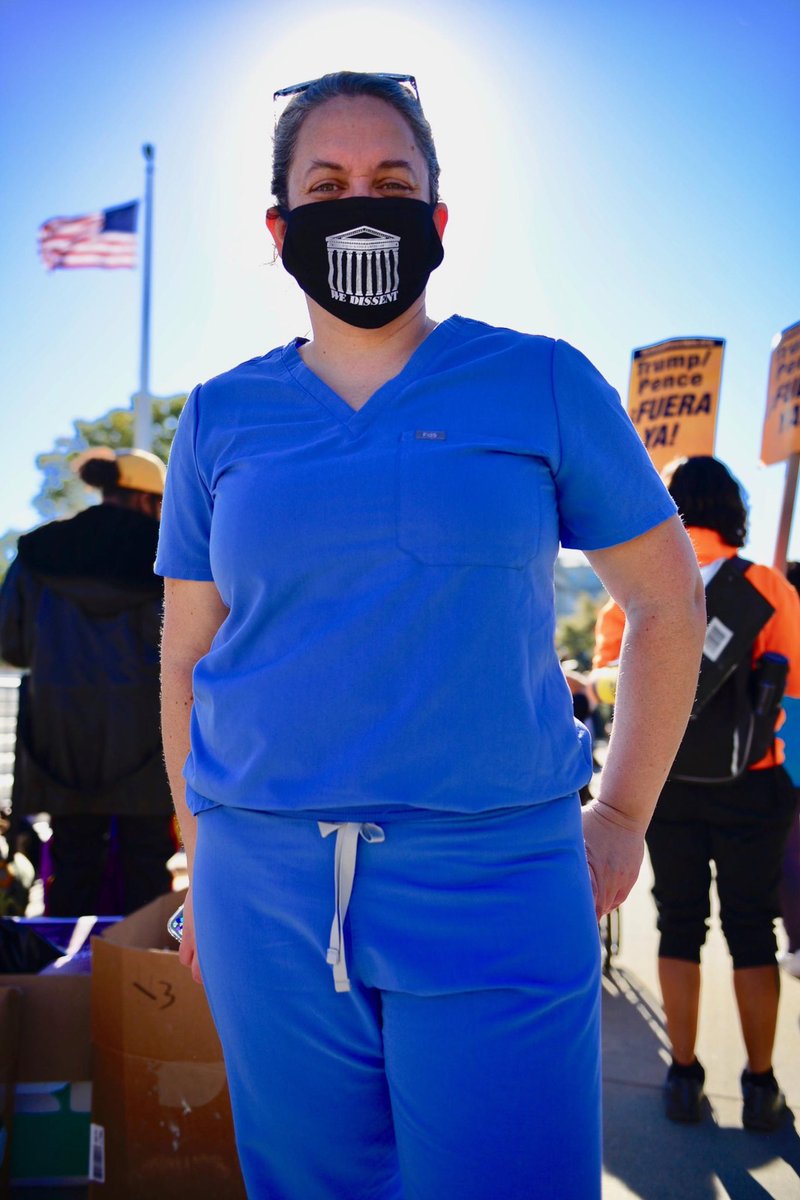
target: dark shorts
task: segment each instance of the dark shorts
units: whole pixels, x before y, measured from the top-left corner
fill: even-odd
[[[735,968],[774,965],[777,947],[773,924],[780,911],[778,899],[783,852],[796,803],[792,782],[782,767],[751,771],[729,784],[712,785],[670,781],[664,787],[646,838],[655,877],[653,892],[658,912],[659,956],[699,963],[710,915],[711,862],[715,863],[721,922]]]

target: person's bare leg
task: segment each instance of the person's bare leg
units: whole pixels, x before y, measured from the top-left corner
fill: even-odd
[[[685,1067],[694,1062],[698,1025],[701,980],[699,964],[678,959],[660,957],[658,961],[659,978],[668,1032],[672,1047],[672,1054],[675,1061]]]
[[[767,1072],[771,1067],[777,1021],[780,985],[778,966],[773,966],[735,969],[733,973],[734,987],[743,1037],[747,1053],[749,1070],[755,1073]]]

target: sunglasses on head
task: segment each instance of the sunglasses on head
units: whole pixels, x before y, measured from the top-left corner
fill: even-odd
[[[290,101],[317,83],[320,79],[314,79],[285,87],[273,92],[273,102],[276,112],[276,121]],[[402,86],[415,100],[419,105],[420,99],[416,79],[414,75],[383,72],[370,72],[374,77],[395,82]]]

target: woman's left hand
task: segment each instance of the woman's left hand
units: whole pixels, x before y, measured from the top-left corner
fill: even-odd
[[[607,913],[620,906],[629,894],[638,876],[644,853],[644,831],[617,809],[597,798],[582,809],[583,833],[598,920]]]

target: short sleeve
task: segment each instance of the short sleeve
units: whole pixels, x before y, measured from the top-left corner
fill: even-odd
[[[553,392],[560,438],[560,459],[555,475],[559,510],[560,540],[564,547],[586,550],[605,549],[639,536],[675,514],[677,510],[620,401],[619,395],[581,353],[564,341],[555,342],[553,354]]]
[[[169,456],[155,569],[156,574],[175,579],[209,581],[213,579],[209,556],[209,546],[213,500],[197,462],[197,432],[200,389],[199,384],[189,396],[181,414]]]
[[[626,618],[624,612],[616,602],[610,599],[599,611],[595,625],[595,644],[592,662],[593,669],[599,669],[618,664],[620,656]]]

